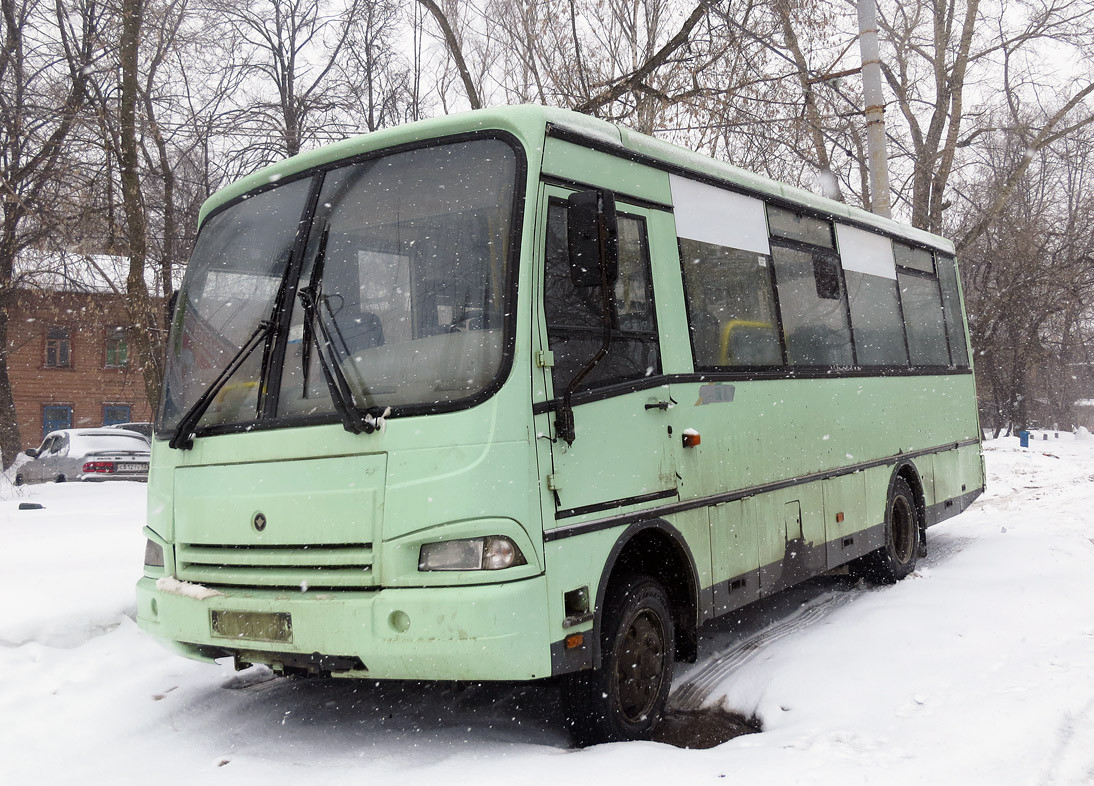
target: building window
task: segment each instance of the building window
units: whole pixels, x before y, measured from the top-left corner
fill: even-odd
[[[103,426],[108,425],[131,422],[131,405],[127,404],[103,404]]]
[[[48,328],[46,340],[46,348],[45,367],[50,368],[69,368],[71,363],[70,329],[63,327]]]
[[[72,428],[73,410],[72,406],[68,405],[43,405],[42,410],[43,438],[51,432],[63,429]]]
[[[105,367],[110,368],[124,368],[128,366],[128,350],[125,329],[119,326],[109,329],[106,337],[105,358]]]

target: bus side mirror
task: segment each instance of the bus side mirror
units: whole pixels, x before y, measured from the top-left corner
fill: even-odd
[[[610,288],[618,277],[618,225],[613,194],[609,191],[591,190],[571,194],[568,199],[567,233],[571,280],[574,287],[599,287],[604,281]]]

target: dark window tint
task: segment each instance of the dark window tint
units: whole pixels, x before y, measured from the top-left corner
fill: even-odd
[[[679,242],[695,367],[702,368],[745,366],[774,366],[782,363],[782,352],[778,334],[770,259],[767,255],[682,238]]]
[[[840,282],[838,258],[828,252],[820,250],[803,250],[774,245],[773,253],[780,308],[788,361],[791,365],[804,366],[851,365],[853,361],[845,297]],[[830,271],[833,266],[838,273],[834,276],[826,273],[825,282],[818,282],[818,270]],[[833,282],[838,289],[834,298],[820,295],[832,294],[829,289]]]
[[[771,236],[792,240],[828,248],[834,248],[831,222],[768,205],[767,210],[769,228]]]
[[[937,266],[943,301],[943,307],[952,356],[953,365],[962,368],[968,368],[968,353],[962,316],[956,267],[953,257],[937,255]]]
[[[950,361],[939,284],[933,276],[917,275],[898,271],[898,280],[906,327],[911,363],[915,366],[949,365]]]
[[[619,277],[609,304],[612,340],[609,352],[582,381],[577,389],[581,390],[658,374],[661,370],[654,312],[646,227],[641,218],[619,214]],[[556,395],[561,395],[574,377],[594,356],[603,344],[604,324],[601,292],[598,287],[574,287],[571,281],[567,248],[566,205],[553,201],[549,208],[546,245],[545,308],[549,348],[554,355],[553,380]]]
[[[814,255],[813,262],[817,297],[823,299],[838,300],[840,296],[839,265],[834,258],[821,255]]]
[[[897,265],[931,274],[935,273],[932,253],[924,249],[910,247],[894,242],[894,253]]]
[[[849,297],[852,324],[854,333],[857,362],[863,366],[879,366],[908,365],[908,359],[897,289],[896,279],[854,271],[846,270],[845,274]]]

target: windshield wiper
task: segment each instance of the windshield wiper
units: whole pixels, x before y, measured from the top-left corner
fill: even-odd
[[[334,349],[333,336],[318,306],[321,297],[321,283],[330,228],[329,222],[323,230],[307,286],[300,289],[298,294],[304,313],[304,345],[303,350],[305,381],[305,391],[307,370],[310,365],[310,346],[314,341],[321,369],[333,403],[346,431],[356,434],[374,432],[377,427],[376,419],[361,411],[354,400],[352,391]],[[321,338],[315,334],[314,327],[318,327]]]
[[[169,443],[170,448],[186,450],[192,448],[194,432],[198,423],[218,392],[250,356],[258,346],[264,343],[273,330],[274,322],[269,319],[261,321],[248,339],[233,356],[225,368],[181,418]]]

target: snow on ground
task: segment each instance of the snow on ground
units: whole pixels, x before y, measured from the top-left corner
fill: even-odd
[[[236,674],[229,664],[208,665],[181,659],[142,635],[133,621],[133,589],[143,554],[144,485],[131,483],[50,485],[16,489],[0,481],[0,783],[9,784],[329,784],[634,783],[723,784],[1087,784],[1094,783],[1094,441],[1063,436],[1043,442],[1038,434],[1028,450],[1013,438],[988,443],[989,490],[972,510],[929,531],[930,556],[913,576],[893,587],[855,589],[816,621],[764,646],[715,684],[706,701],[761,720],[765,732],[738,738],[710,750],[686,750],[648,741],[569,750],[551,687],[471,687],[269,679],[261,669]],[[677,685],[709,669],[743,634],[789,615],[805,597],[833,592],[831,584],[799,591],[704,628],[700,664],[679,668]],[[26,502],[43,504],[43,510],[18,510]]]

